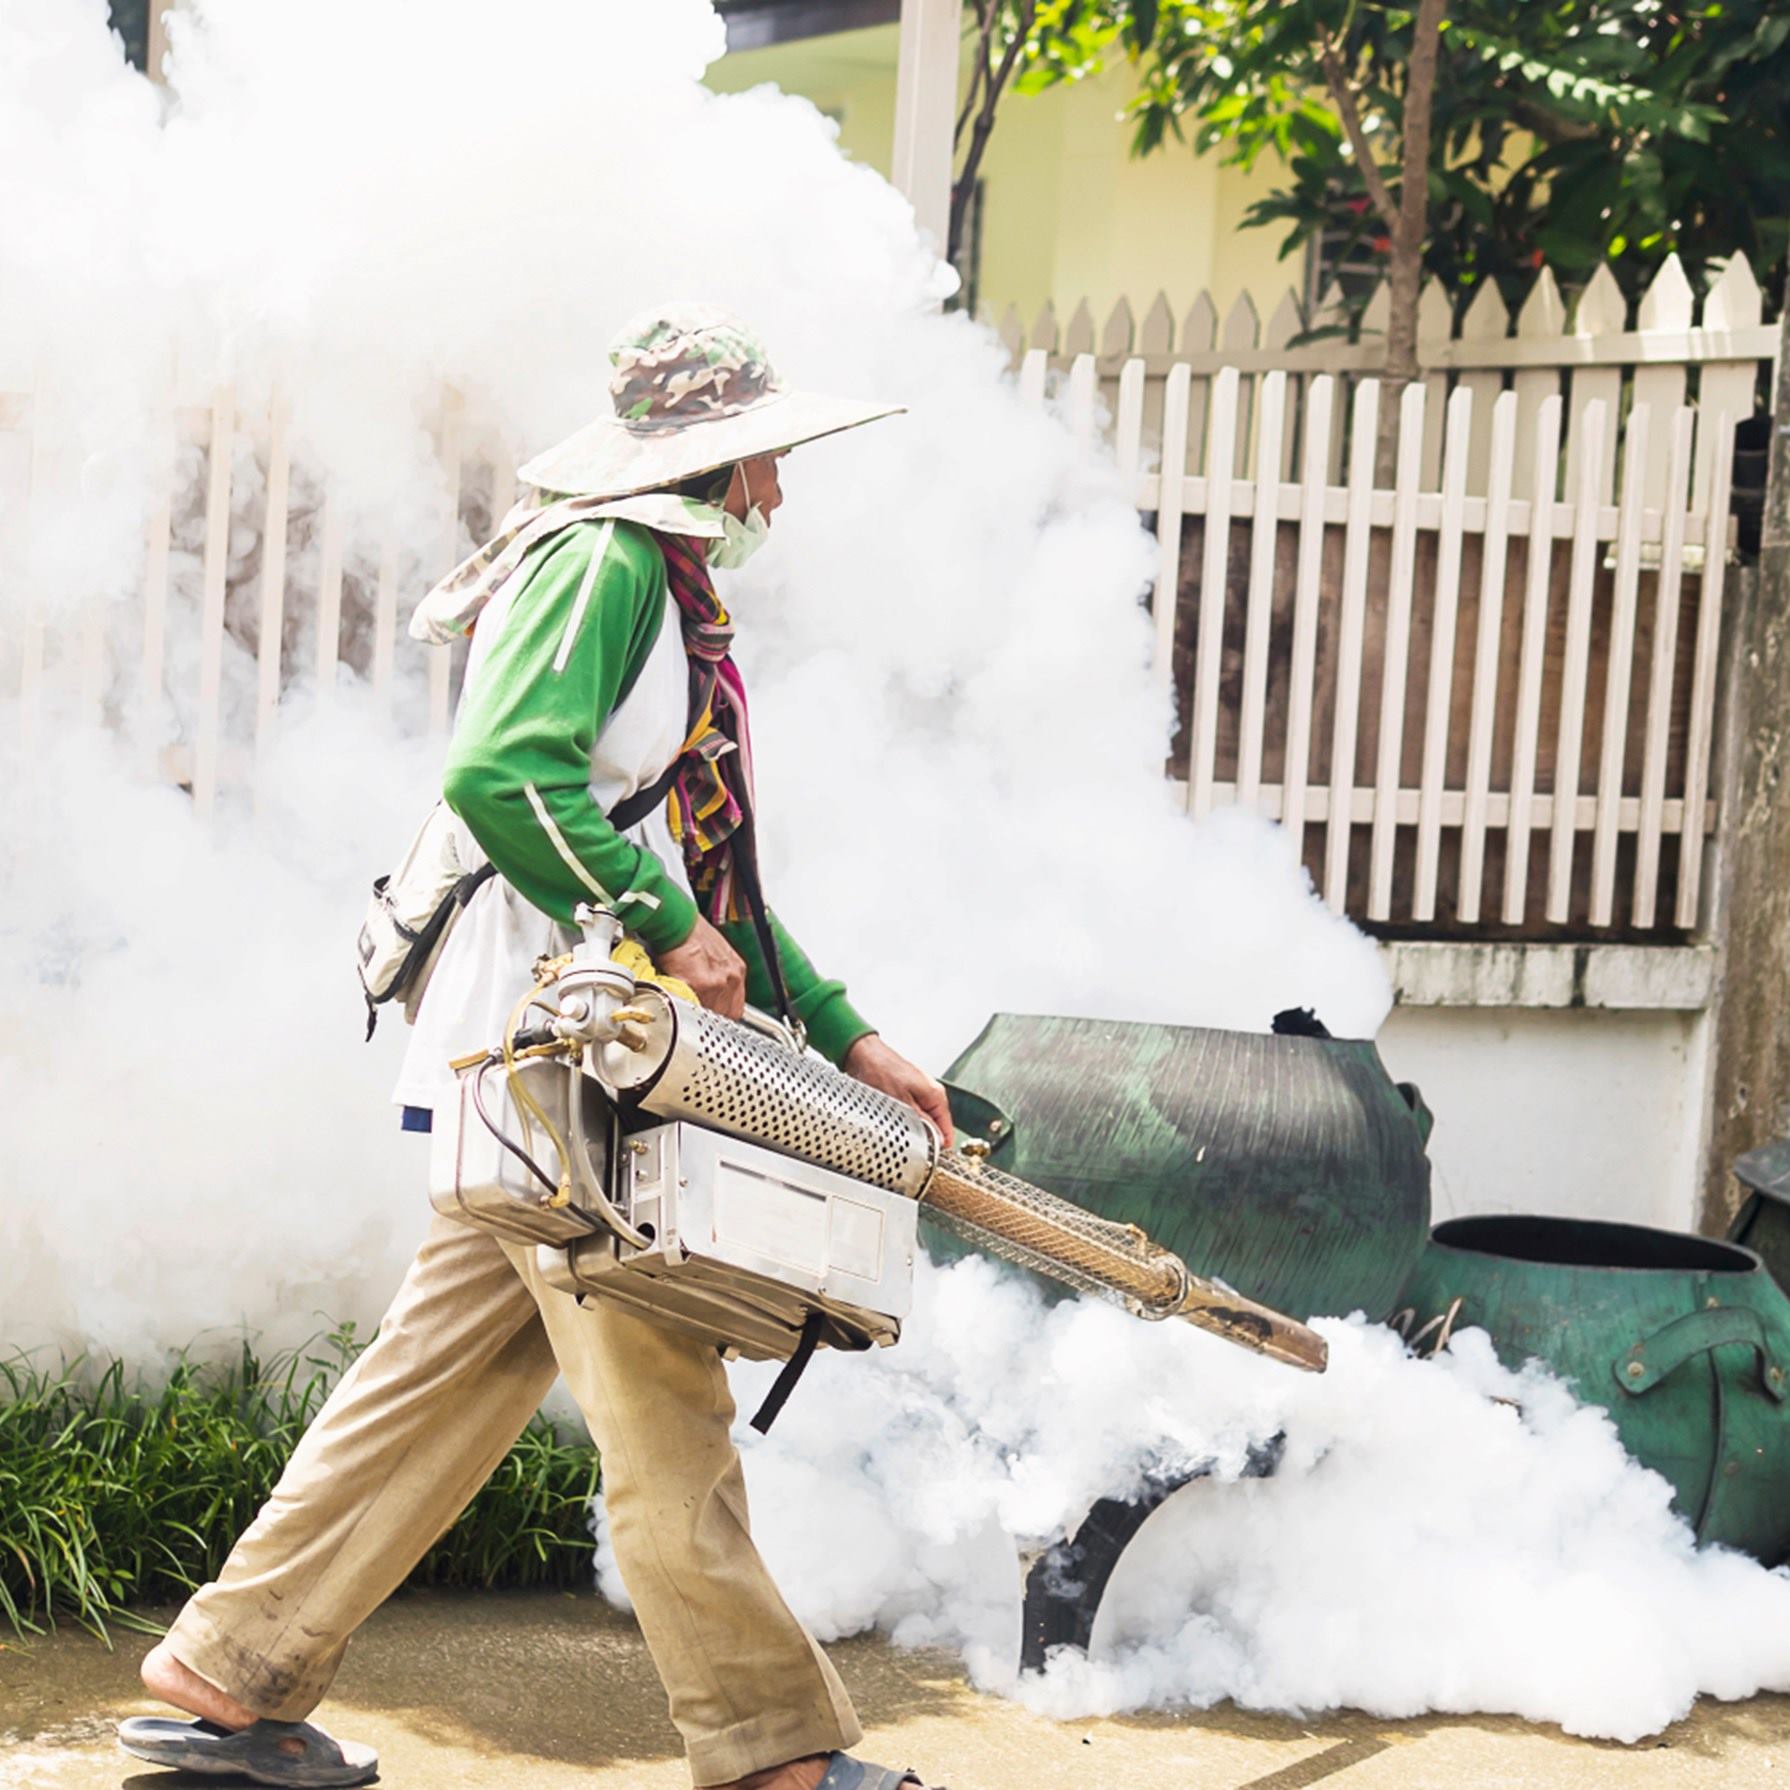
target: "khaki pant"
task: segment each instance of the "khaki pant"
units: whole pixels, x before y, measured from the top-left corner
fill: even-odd
[[[699,1785],[722,1783],[796,1757],[851,1747],[862,1731],[832,1665],[782,1601],[751,1539],[740,1463],[729,1433],[734,1404],[716,1351],[596,1301],[585,1307],[539,1280],[532,1250],[437,1216],[377,1334],[304,1435],[270,1498],[235,1546],[218,1579],[192,1597],[169,1633],[174,1656],[262,1717],[303,1719],[326,1693],[352,1632],[394,1590],[490,1475],[562,1371],[601,1451],[606,1505],[617,1559]]]

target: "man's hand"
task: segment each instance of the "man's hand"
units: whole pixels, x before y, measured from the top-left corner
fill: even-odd
[[[704,1007],[736,1020],[741,1018],[745,1008],[746,966],[739,955],[713,925],[699,915],[694,928],[682,944],[656,954],[657,967],[688,984]]]
[[[846,1073],[911,1106],[939,1129],[947,1148],[954,1143],[954,1131],[945,1090],[937,1081],[893,1050],[875,1033],[859,1038],[847,1052],[841,1066]]]

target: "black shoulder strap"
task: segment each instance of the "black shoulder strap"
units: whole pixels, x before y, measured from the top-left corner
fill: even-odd
[[[488,860],[485,864],[463,876],[456,885],[451,898],[463,909],[466,907],[479,887],[497,873],[495,864]]]
[[[756,852],[755,817],[749,805],[743,804],[743,822],[731,838],[734,867],[743,900],[754,929],[772,988],[777,1017],[787,1026],[795,1028],[795,1017],[786,986],[779,953],[763,895]]]
[[[616,831],[625,832],[653,813],[665,802],[677,780],[682,759],[675,759],[654,782],[621,801],[608,813],[607,818]]]
[[[742,800],[742,823],[731,838],[735,871],[743,903],[753,926],[772,987],[778,1017],[787,1025],[793,1025],[794,1015],[760,882],[756,852],[755,819],[749,803]],[[665,802],[676,782],[682,759],[674,760],[655,782],[617,804],[606,817],[618,832],[626,831],[654,812]]]

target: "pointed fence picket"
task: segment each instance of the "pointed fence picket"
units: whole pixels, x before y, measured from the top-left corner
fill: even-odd
[[[255,734],[256,767],[254,793],[258,804],[266,791],[268,757],[272,749],[282,674],[282,652],[289,517],[290,466],[284,401],[276,397],[270,408],[268,430],[268,469],[262,541],[262,561],[256,649],[257,667],[257,700]]]
[[[1641,930],[1655,925],[1672,707],[1678,660],[1677,645],[1684,564],[1685,534],[1695,414],[1688,406],[1679,406],[1673,417],[1660,568],[1656,581],[1653,638],[1656,644],[1652,657],[1644,736],[1638,843],[1634,875],[1633,924]]]
[[[201,608],[199,618],[199,675],[191,777],[194,805],[201,817],[209,817],[217,799],[222,726],[222,681],[235,429],[235,395],[226,387],[216,393],[211,403]]]
[[[1283,790],[1281,822],[1296,845],[1304,840],[1316,676],[1326,491],[1324,469],[1335,386],[1333,375],[1318,375],[1309,386],[1306,415],[1307,443],[1300,488],[1297,554],[1289,679],[1288,713],[1283,754]]]
[[[1367,917],[1382,921],[1391,918],[1393,862],[1402,790],[1402,744],[1407,712],[1407,668],[1416,577],[1417,518],[1428,394],[1423,383],[1407,385],[1401,401],[1389,588],[1380,658],[1380,690]]]
[[[1324,898],[1339,912],[1347,907],[1351,824],[1355,818],[1355,780],[1365,644],[1364,639],[1374,504],[1373,465],[1378,426],[1380,388],[1377,380],[1358,383],[1354,396],[1349,484],[1344,498],[1346,519],[1340,611],[1341,615],[1335,674],[1335,709],[1323,867]]]
[[[1503,647],[1512,486],[1516,463],[1517,394],[1500,391],[1492,402],[1493,422],[1486,448],[1489,489],[1481,548],[1478,622],[1473,663],[1468,730],[1469,737],[1462,830],[1458,918],[1464,925],[1478,924],[1482,892],[1501,653]],[[1469,424],[1468,480],[1472,479],[1472,451],[1479,438]],[[1470,412],[1477,413],[1483,400],[1467,387]],[[1434,915],[1434,884],[1427,885],[1427,917]]]
[[[1279,505],[1257,501],[1251,533],[1242,694],[1239,721],[1241,740],[1238,780],[1239,801],[1253,806],[1259,797],[1263,763],[1269,651]],[[1263,389],[1256,476],[1258,490],[1272,489],[1282,478],[1282,446],[1286,409],[1286,374],[1278,371],[1268,374]]]
[[[344,524],[340,506],[325,493],[319,521],[318,570],[316,594],[316,681],[319,704],[327,707],[333,699],[340,660],[344,546]]]
[[[1425,708],[1415,887],[1412,900],[1412,919],[1431,922],[1435,915],[1447,749],[1454,710],[1453,689],[1464,528],[1465,494],[1474,406],[1472,389],[1462,386],[1449,399],[1442,476],[1442,504],[1435,579],[1434,620]],[[1486,603],[1487,612],[1495,612],[1496,601]]]

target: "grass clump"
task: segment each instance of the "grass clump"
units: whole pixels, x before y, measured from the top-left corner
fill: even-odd
[[[130,1606],[181,1600],[216,1571],[277,1480],[289,1453],[361,1346],[350,1324],[264,1361],[246,1339],[237,1357],[215,1364],[180,1358],[159,1388],[149,1389],[117,1359],[99,1365],[80,1359],[52,1372],[19,1353],[0,1361],[0,1617],[17,1633],[38,1632],[64,1615],[105,1638],[108,1623],[153,1630]],[[450,1531],[419,1562],[408,1582],[446,1587],[533,1587],[589,1584],[588,1503],[599,1482],[598,1456],[587,1439],[568,1440],[538,1414]]]

